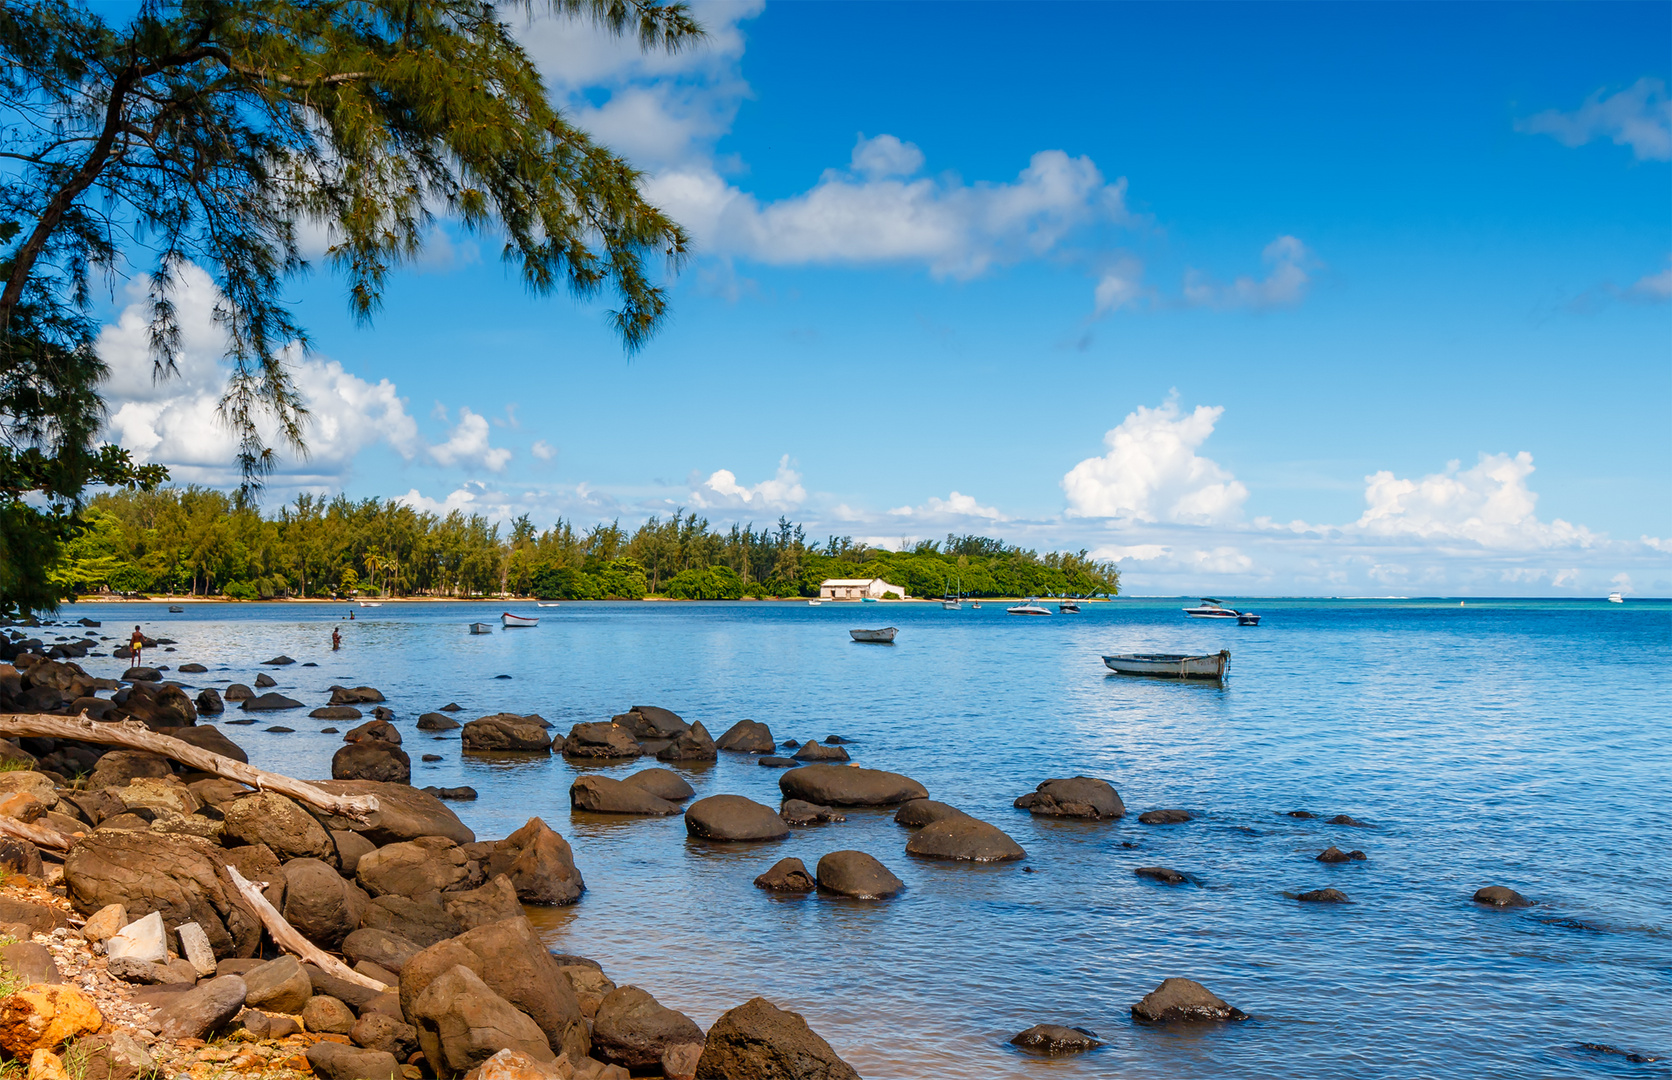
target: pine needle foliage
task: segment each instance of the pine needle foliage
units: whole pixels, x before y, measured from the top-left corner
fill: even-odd
[[[495,4],[469,0],[144,0],[130,23],[112,26],[93,5],[61,0],[0,0],[0,446],[0,499],[38,491],[74,501],[86,482],[156,485],[120,452],[101,458],[94,445],[103,415],[91,307],[98,280],[147,274],[150,341],[158,379],[172,373],[182,340],[173,294],[188,263],[204,267],[217,287],[216,317],[227,338],[231,375],[220,413],[239,440],[238,461],[251,488],[275,465],[275,441],[305,453],[306,413],[289,365],[309,345],[306,330],[285,301],[285,285],[308,270],[303,239],[324,233],[327,263],[346,280],[349,309],[362,321],[378,313],[392,270],[418,256],[438,216],[503,242],[503,255],[533,294],[615,295],[612,325],[629,354],[642,347],[666,317],[667,301],[652,264],[676,268],[689,252],[686,231],[641,196],[638,171],[574,125],[552,104],[538,70]],[[684,4],[637,0],[525,0],[511,9],[590,20],[649,49],[680,50],[703,36]],[[0,537],[0,603],[7,597],[4,537]]]

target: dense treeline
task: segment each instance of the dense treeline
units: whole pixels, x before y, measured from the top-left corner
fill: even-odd
[[[883,578],[917,596],[936,596],[951,588],[977,596],[1115,593],[1119,576],[1114,564],[1088,559],[1086,552],[1040,554],[980,536],[948,536],[944,543],[926,541],[903,553],[871,548],[843,536],[809,544],[801,527],[784,520],[758,530],[747,524],[718,529],[692,512],[651,518],[632,532],[611,521],[580,532],[564,520],[541,532],[523,515],[504,529],[479,515],[422,513],[403,503],[303,495],[269,516],[240,495],[196,487],[100,494],[88,506],[82,530],[67,546],[51,577],[62,591],[216,595],[239,599],[296,597],[521,595],[555,599],[640,599],[652,595],[683,599],[815,596],[824,578]]]

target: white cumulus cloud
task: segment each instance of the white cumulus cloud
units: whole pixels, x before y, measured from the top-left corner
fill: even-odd
[[[1629,87],[1611,94],[1598,89],[1580,107],[1571,111],[1547,110],[1521,120],[1516,125],[1517,130],[1525,133],[1549,135],[1567,146],[1576,147],[1605,137],[1617,145],[1629,146],[1638,160],[1672,160],[1672,99],[1668,98],[1664,81],[1646,76]]]
[[[1586,528],[1558,519],[1545,523],[1535,515],[1537,498],[1526,482],[1534,470],[1532,455],[1524,451],[1517,454],[1482,454],[1474,467],[1463,469],[1459,461],[1450,462],[1444,471],[1413,480],[1397,477],[1389,470],[1366,477],[1366,509],[1353,527],[1359,533],[1382,537],[1412,537],[1427,540],[1467,541],[1492,549],[1516,549],[1591,546],[1598,538]]]
[[[509,449],[492,447],[490,439],[490,425],[488,419],[461,405],[457,424],[452,429],[446,441],[429,447],[428,453],[432,460],[443,466],[461,465],[482,467],[494,472],[501,471],[513,455]]]
[[[1139,407],[1105,435],[1106,455],[1081,461],[1061,479],[1071,516],[1133,519],[1141,522],[1222,523],[1237,519],[1249,491],[1218,463],[1195,453],[1213,431],[1224,407],[1199,406],[1189,414],[1182,414],[1175,399],[1171,399],[1158,408]]]
[[[782,455],[774,476],[751,486],[742,485],[733,472],[726,469],[716,470],[690,493],[690,502],[701,508],[767,509],[783,511],[796,509],[806,500],[807,494],[801,483],[801,475],[791,467],[789,455]]]
[[[648,197],[693,229],[706,253],[744,257],[775,265],[908,262],[924,264],[936,275],[968,279],[997,264],[1049,253],[1075,228],[1099,222],[1127,221],[1124,179],[1108,183],[1089,157],[1071,157],[1060,149],[1037,152],[1012,183],[968,183],[949,177],[911,179],[898,171],[921,164],[921,153],[889,134],[860,140],[853,153],[855,171],[827,170],[813,188],[801,194],[766,204],[722,179],[712,168],[673,169],[654,176],[645,184]]]
[[[555,459],[558,453],[557,448],[553,446],[544,440],[536,440],[530,448],[530,452],[538,459],[548,461]]]

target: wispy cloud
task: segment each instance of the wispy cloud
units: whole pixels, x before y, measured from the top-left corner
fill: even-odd
[[[727,469],[716,470],[705,480],[693,487],[689,495],[690,504],[700,508],[721,508],[786,511],[798,509],[807,498],[800,475],[791,465],[790,457],[786,454],[781,457],[773,477],[750,486],[741,485],[735,473]]]
[[[1228,284],[1217,283],[1194,269],[1187,273],[1182,293],[1184,303],[1193,306],[1216,308],[1247,308],[1258,309],[1294,306],[1305,298],[1311,282],[1311,272],[1317,267],[1317,259],[1302,241],[1293,236],[1283,234],[1262,249],[1262,261],[1268,266],[1264,278],[1240,276]]]
[[[1617,145],[1629,146],[1638,160],[1672,160],[1672,101],[1668,97],[1664,81],[1646,76],[1629,87],[1610,94],[1597,90],[1577,109],[1570,111],[1550,109],[1517,121],[1516,129],[1524,133],[1548,135],[1573,148],[1604,137]]]

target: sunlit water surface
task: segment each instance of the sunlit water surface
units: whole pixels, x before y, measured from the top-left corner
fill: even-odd
[[[636,983],[704,1025],[755,994],[802,1013],[865,1078],[1672,1076],[1672,733],[1672,605],[1660,602],[1267,601],[1258,629],[1185,619],[1176,600],[1122,600],[1048,618],[1007,618],[1002,603],[954,612],[919,604],[519,604],[540,626],[469,637],[467,622],[496,619],[502,604],[390,604],[364,609],[317,605],[81,605],[114,638],[137,622],[180,645],[147,661],[209,665],[186,686],[252,682],[262,660],[280,652],[320,666],[272,669],[282,691],[318,706],[332,683],[381,687],[406,738],[417,785],[473,785],[481,800],[452,805],[481,838],[501,837],[535,814],[569,838],[589,889],[572,908],[528,910],[555,950],[596,957],[618,983]],[[452,700],[464,719],[497,711],[539,712],[561,730],[645,703],[663,705],[719,734],[742,717],[767,722],[778,740],[843,735],[859,764],[910,774],[942,799],[1001,826],[1028,850],[1026,862],[981,867],[915,860],[889,811],[859,811],[776,844],[710,845],[686,839],[682,818],[611,820],[569,811],[567,789],[582,769],[560,758],[462,758],[455,733],[437,739],[412,727],[417,716]],[[765,894],[751,880],[775,860],[848,848],[870,851],[907,883],[904,894],[879,904]],[[340,739],[297,710],[227,729],[258,765],[304,777],[325,777]],[[1178,1031],[1135,1026],[1127,1008],[1165,976],[1195,978],[1254,1017],[1244,1024]],[[1045,778],[1080,774],[1111,779],[1130,811],[1116,824],[1035,819],[1010,804]],[[1224,687],[1112,677],[1098,657],[1123,651],[1217,651],[1234,654]],[[779,771],[727,754],[713,767],[682,770],[699,794],[738,793],[777,806]],[[1090,1027],[1109,1045],[1079,1059],[1034,1060],[1005,1045],[1011,1034],[1040,1021]],[[1484,910],[1469,898],[1483,884],[1507,884],[1538,902],[1527,910]],[[1133,867],[1158,864],[1189,872],[1197,884],[1169,888],[1133,876]],[[849,627],[898,625],[894,647],[853,645]],[[1185,826],[1144,827],[1137,813],[1176,806],[1198,816]],[[1330,884],[1347,892],[1352,905],[1297,904],[1289,895]],[[1313,857],[1330,844],[1366,850],[1369,861],[1329,867]],[[1365,830],[1324,824],[1338,812],[1373,824]],[[87,659],[90,672],[115,675],[122,661]],[[1637,1063],[1588,1043],[1661,1058]],[[343,651],[328,651],[331,627],[344,629]]]

